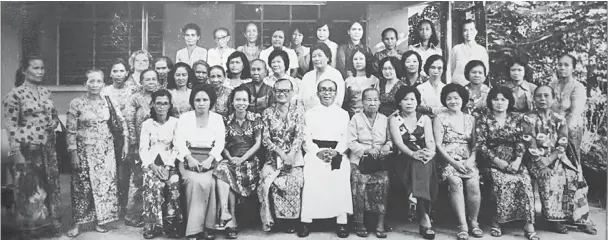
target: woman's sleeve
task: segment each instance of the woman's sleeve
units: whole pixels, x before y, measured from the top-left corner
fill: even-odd
[[[525,146],[531,154],[532,160],[535,161],[539,158],[538,154],[533,154],[537,152],[538,148],[536,138],[536,123],[534,115],[525,114],[522,119],[521,124],[522,122],[522,138],[524,142]]]
[[[359,140],[359,134],[357,124],[357,120],[354,116],[350,121],[348,125],[348,148],[350,149],[351,155],[352,160],[356,159],[360,159],[364,154],[364,153],[367,148],[366,146],[360,143],[359,144],[358,138]]]
[[[142,126],[140,134],[139,149],[138,153],[142,163],[142,167],[149,165],[153,160],[154,159],[150,159],[149,148],[150,150],[150,137],[149,139],[150,134],[149,129],[150,125],[146,120],[142,125]]]
[[[570,113],[566,116],[569,126],[573,123],[577,125],[582,125],[583,121],[582,117],[585,110],[585,106],[587,99],[586,91],[584,86],[580,83],[577,82],[574,87],[571,97],[571,108]]]
[[[125,107],[124,111],[125,115],[124,116],[126,123],[126,124],[128,131],[129,141],[129,145],[132,145],[136,143],[137,139],[135,128],[135,121],[136,113],[138,105],[135,96],[137,95],[131,95],[128,100]]]
[[[456,67],[457,61],[457,49],[458,45],[457,45],[452,48],[451,53],[449,56],[451,56],[450,59],[450,73],[453,77],[454,74],[454,71]]]
[[[189,119],[187,118],[191,115],[187,114],[183,114],[179,119],[176,128],[174,138],[174,142],[175,150],[176,148],[178,153],[176,158],[180,161],[184,161],[186,156],[190,155],[191,154],[187,146],[186,141],[187,135],[191,126],[191,124],[189,124]]]
[[[18,132],[18,124],[20,116],[20,101],[17,95],[13,90],[3,99],[4,117],[4,125],[7,131],[10,150],[10,154],[20,150],[20,143],[16,136]]]
[[[512,125],[515,129],[514,137],[515,145],[515,158],[517,159],[522,158],[526,150],[525,145],[525,143],[522,136],[523,136],[523,132],[521,128],[522,127],[517,127],[521,124],[522,119],[521,115],[516,115],[517,117],[512,118],[513,123],[512,124]]]
[[[210,153],[210,155],[214,156],[215,160],[218,161],[222,160],[222,156],[221,154],[225,146],[225,138],[226,136],[225,131],[225,127],[224,122],[221,116],[217,115],[210,115],[211,118],[211,116],[215,116],[213,120],[213,127],[215,131],[215,141]]]
[[[66,128],[67,133],[66,135],[67,147],[69,151],[77,150],[77,141],[78,119],[80,115],[80,109],[78,109],[78,97],[70,102],[69,108],[67,113]]]
[[[336,68],[342,75],[342,77],[347,77],[345,64],[346,60],[346,51],[347,45],[340,45],[337,50],[336,63]]]

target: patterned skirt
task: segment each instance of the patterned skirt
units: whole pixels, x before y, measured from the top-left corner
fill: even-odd
[[[494,168],[489,169],[489,173],[491,181],[492,197],[496,206],[493,220],[499,223],[504,223],[519,220],[524,220],[528,222],[534,222],[535,211],[534,206],[534,193],[532,187],[530,176],[526,167],[522,166],[523,171],[515,174],[510,174]]]
[[[144,167],[143,172],[144,179],[143,186],[143,215],[142,215],[144,222],[153,224],[157,227],[163,228],[163,225],[166,233],[173,232],[178,232],[183,222],[182,210],[180,206],[180,179],[176,167],[167,167],[168,179],[161,179],[148,167]]]
[[[465,174],[461,173],[443,159],[442,159],[438,165],[438,171],[441,181],[445,180],[449,177],[455,176],[466,179],[479,179],[479,170],[476,168],[472,171]],[[447,152],[448,155],[452,157],[457,157],[461,159],[460,161],[466,161],[470,156],[470,152],[467,144],[463,143],[444,143],[443,146]]]
[[[380,213],[386,213],[388,196],[389,182],[388,171],[380,171],[369,174],[364,174],[360,173],[358,165],[351,163],[351,187],[353,203],[353,210],[355,222],[359,223],[363,223],[365,211]]]
[[[57,160],[54,145],[54,137],[44,145],[36,145],[22,144],[21,148],[21,152],[27,162],[24,164],[16,164],[14,169],[15,185],[15,210],[14,215],[17,226],[20,230],[29,231],[33,231],[44,227],[51,226],[54,222],[59,223],[60,217],[59,209],[60,203],[59,174]],[[61,226],[53,226],[57,228]]]
[[[219,180],[228,183],[233,191],[240,196],[246,197],[250,195],[256,189],[260,179],[260,173],[258,165],[259,160],[255,155],[254,157],[244,162],[239,165],[236,165],[228,161],[223,161],[219,163],[213,173],[217,180]]]
[[[262,170],[261,175],[262,177],[258,191],[259,200],[261,204],[260,213],[264,231],[270,231],[274,223],[274,218],[289,219],[299,219],[301,211],[302,191],[304,183],[303,167],[294,167],[289,171],[278,171],[269,161]]]
[[[81,162],[74,169],[72,176],[72,205],[74,213],[73,215],[75,223],[80,224],[91,224],[96,221],[99,226],[113,221],[118,220],[119,205],[117,196],[116,165],[114,150],[114,144],[111,137],[104,139],[100,139],[94,144],[78,144],[77,152]]]

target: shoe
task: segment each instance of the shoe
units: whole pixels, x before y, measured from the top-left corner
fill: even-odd
[[[153,227],[155,228],[149,229],[151,230],[144,231],[143,235],[144,239],[152,239],[161,235],[162,235],[162,233],[159,228]]]
[[[427,239],[431,240],[435,238],[435,232],[432,228],[428,227],[428,228],[423,226],[419,226],[419,232],[421,236],[425,239]]]
[[[345,224],[340,224],[338,225],[337,236],[340,238],[347,238],[349,235],[349,233]]]
[[[125,219],[125,225],[133,227],[135,227],[139,228],[144,226],[144,222],[142,221],[137,221],[129,220]]]
[[[303,238],[309,236],[310,232],[308,225],[308,223],[302,223],[297,233],[297,236],[301,238]]]
[[[375,233],[376,237],[379,238],[387,238],[387,234],[386,231],[382,231],[377,229]]]
[[[226,228],[226,237],[229,239],[237,239],[238,237],[238,231],[236,229],[232,228]]]
[[[103,225],[98,225],[95,227],[95,231],[96,231],[100,233],[104,233],[108,232],[108,229]]]
[[[554,232],[562,234],[566,234],[568,233],[568,229],[564,224],[559,222],[555,222],[552,226]]]

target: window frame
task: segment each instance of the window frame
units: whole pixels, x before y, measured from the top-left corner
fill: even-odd
[[[149,16],[148,5],[144,1],[141,5],[141,19],[137,19],[132,16],[133,7],[132,2],[125,2],[127,7],[127,18],[132,22],[137,22],[141,21],[141,49],[132,49],[133,36],[131,28],[128,33],[128,51],[126,61],[128,61],[128,57],[135,51],[140,50],[148,50],[149,44],[149,22],[164,22],[164,16],[161,20],[155,19],[150,19]],[[56,29],[57,43],[56,48],[57,52],[56,61],[57,61],[56,68],[56,81],[51,85],[44,85],[53,92],[63,92],[86,91],[86,87],[82,84],[62,84],[60,80],[61,74],[61,40],[62,42],[61,30],[64,20],[62,19],[57,25]],[[97,44],[97,31],[96,26],[98,22],[108,21],[109,20],[96,17],[98,4],[104,3],[102,2],[88,2],[87,4],[91,4],[92,8],[92,17],[83,18],[71,18],[68,16],[61,16],[69,21],[88,21],[93,23],[93,53],[92,57],[93,65],[97,68],[96,64]],[[165,52],[164,43],[161,48],[161,53]]]

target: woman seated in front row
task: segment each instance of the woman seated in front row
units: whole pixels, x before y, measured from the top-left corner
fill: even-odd
[[[175,145],[179,151],[178,158],[179,162],[178,167],[185,185],[186,199],[187,222],[185,234],[192,239],[204,239],[213,238],[213,229],[216,223],[217,212],[216,199],[216,184],[212,174],[217,162],[222,160],[221,152],[223,151],[225,143],[225,128],[222,116],[210,110],[214,105],[217,99],[213,87],[209,85],[197,85],[192,91],[189,101],[194,111],[187,112],[181,115],[175,133]]]
[[[384,220],[387,208],[387,198],[389,186],[388,174],[386,168],[382,168],[385,157],[390,153],[392,145],[387,129],[388,123],[387,117],[378,112],[380,103],[378,90],[372,88],[368,88],[362,91],[362,97],[363,111],[355,114],[351,120],[348,127],[348,147],[350,151],[349,158],[351,162],[351,186],[353,205],[354,220],[356,224],[356,234],[360,237],[367,237],[368,233],[364,223],[364,214],[366,211],[373,212],[378,214],[378,222],[375,230],[377,238],[386,238],[386,231],[384,227]],[[365,165],[361,163],[365,161]]]
[[[143,219],[145,223],[143,238],[150,239],[161,235],[166,231],[169,237],[176,238],[181,237],[182,213],[180,206],[180,200],[179,177],[174,163],[177,155],[177,152],[173,144],[175,130],[177,126],[178,119],[170,115],[173,108],[172,101],[172,94],[167,90],[162,89],[152,93],[151,113],[151,117],[142,123],[141,133],[139,145],[139,155],[142,162],[141,166],[143,171]]]
[[[226,131],[226,145],[223,151],[225,159],[220,162],[214,171],[214,175],[217,181],[218,198],[219,202],[219,216],[220,222],[216,226],[215,230],[225,230],[229,239],[235,239],[238,233],[237,231],[236,210],[237,196],[240,198],[245,198],[251,195],[256,189],[259,179],[259,160],[256,155],[261,145],[262,120],[260,115],[252,112],[247,111],[251,99],[251,94],[246,86],[242,85],[235,88],[230,95],[229,100],[229,115],[225,117]]]

